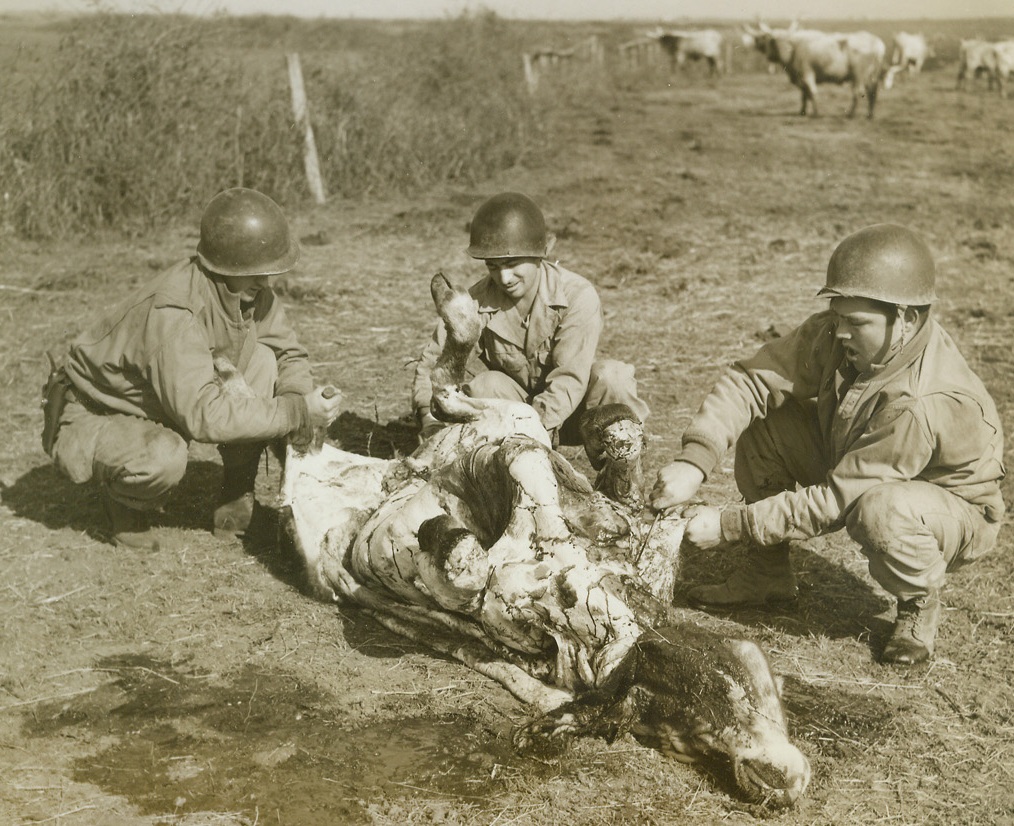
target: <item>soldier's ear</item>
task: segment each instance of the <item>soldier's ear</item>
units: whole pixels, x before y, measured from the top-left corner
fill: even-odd
[[[544,257],[548,258],[555,246],[557,239],[556,235],[551,232],[547,234],[547,239],[545,253]]]

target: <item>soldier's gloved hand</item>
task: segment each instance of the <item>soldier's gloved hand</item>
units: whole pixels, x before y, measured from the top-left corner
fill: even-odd
[[[696,466],[687,462],[677,460],[661,468],[658,473],[657,478],[650,495],[650,506],[657,512],[665,510],[687,502],[695,496],[704,479],[704,473]]]
[[[310,419],[313,426],[325,428],[333,422],[339,414],[342,397],[341,392],[332,385],[321,386],[304,395]]]
[[[721,545],[721,511],[716,507],[700,505],[693,505],[683,511],[683,517],[689,519],[685,530],[684,539],[698,548],[705,550]]]

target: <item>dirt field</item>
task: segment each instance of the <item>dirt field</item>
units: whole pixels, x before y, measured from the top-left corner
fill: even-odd
[[[343,609],[308,598],[291,554],[276,542],[278,466],[271,462],[258,481],[257,538],[242,545],[220,544],[207,532],[220,469],[214,448],[194,445],[187,477],[164,517],[179,547],[148,556],[116,550],[105,542],[96,492],[63,481],[40,450],[39,390],[46,376],[45,349],[61,345],[126,289],[194,249],[195,229],[136,239],[35,245],[0,236],[6,250],[0,262],[0,418],[5,436],[0,447],[0,823],[139,824],[634,824],[1014,824],[1014,633],[1014,536],[1007,521],[995,553],[950,578],[936,660],[908,672],[874,660],[891,626],[894,605],[867,575],[862,555],[841,535],[808,541],[793,552],[803,589],[798,605],[788,611],[686,615],[759,641],[783,676],[793,736],[814,766],[811,788],[796,810],[773,814],[741,802],[724,775],[673,762],[625,737],[612,744],[586,739],[561,752],[513,754],[508,736],[527,711],[500,687]],[[602,353],[633,362],[651,408],[648,477],[675,453],[683,427],[725,364],[823,306],[814,296],[834,243],[862,225],[890,219],[924,232],[939,260],[937,314],[996,398],[1008,432],[1014,432],[1014,104],[977,89],[957,94],[950,66],[907,80],[882,96],[876,120],[845,120],[846,92],[822,86],[820,120],[798,118],[798,96],[782,75],[735,75],[711,82],[693,76],[556,115],[565,152],[472,189],[449,188],[420,198],[333,204],[295,216],[305,258],[281,288],[291,319],[313,355],[317,379],[343,388],[345,410],[333,435],[340,447],[383,456],[411,451],[415,437],[407,421],[411,361],[434,324],[427,284],[437,268],[462,283],[481,273],[463,254],[466,222],[478,201],[498,189],[523,189],[545,206],[561,261],[599,286],[608,319]],[[736,563],[736,555],[690,550],[676,600],[690,584],[718,579]],[[736,496],[729,466],[705,485],[708,500],[721,505]]]

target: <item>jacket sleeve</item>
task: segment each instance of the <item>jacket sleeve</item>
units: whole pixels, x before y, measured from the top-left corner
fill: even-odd
[[[680,460],[696,465],[707,477],[744,430],[754,421],[765,416],[768,410],[777,408],[790,397],[802,400],[816,398],[823,368],[834,342],[830,313],[819,313],[809,318],[788,335],[765,344],[752,357],[736,362],[716,383],[683,433]]]
[[[275,354],[278,371],[276,395],[293,394],[303,395],[313,390],[313,382],[308,352],[298,341],[295,333],[288,321],[280,301],[272,294],[272,302],[264,318],[257,322],[257,336],[259,342],[269,347]]]
[[[585,396],[603,327],[603,319],[600,301],[594,289],[589,288],[579,292],[572,300],[556,332],[550,355],[550,366],[544,390],[533,398],[532,404],[547,430],[553,431],[561,426],[576,410]]]
[[[242,398],[225,393],[215,377],[212,354],[203,331],[189,311],[174,306],[153,310],[149,317],[146,378],[170,422],[187,438],[194,441],[220,444],[241,441],[257,441],[278,438],[310,424],[305,401],[301,396],[290,394],[273,398]]]
[[[931,462],[935,443],[923,407],[912,399],[902,403],[888,406],[874,416],[863,434],[829,473],[825,482],[776,495],[738,509],[739,527],[734,526],[735,519],[723,514],[723,539],[732,540],[750,537],[756,544],[765,546],[788,540],[809,538],[840,528],[852,507],[863,493],[879,484],[916,479]]]

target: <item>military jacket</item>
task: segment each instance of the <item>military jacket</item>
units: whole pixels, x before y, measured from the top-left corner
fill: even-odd
[[[999,522],[1005,510],[998,482],[1004,477],[1002,425],[995,403],[945,330],[931,318],[891,360],[857,376],[835,334],[834,314],[829,310],[813,315],[787,336],[769,342],[752,357],[738,362],[719,380],[684,433],[682,459],[696,465],[707,475],[748,425],[788,399],[814,400],[829,466],[824,482],[779,494],[745,506],[729,520],[723,513],[723,536],[746,534],[760,546],[811,537],[842,527],[849,510],[866,490],[885,482],[915,480],[936,484],[979,508],[988,522]]]
[[[206,274],[193,258],[181,261],[129,295],[72,343],[65,368],[79,400],[98,412],[121,413],[160,422],[189,440],[212,443],[266,440],[282,436],[306,426],[309,417],[303,395],[313,389],[308,354],[298,342],[273,291],[262,289],[251,307],[242,309],[238,295],[229,292],[219,277]],[[242,374],[258,344],[266,345],[275,353],[279,377],[274,398],[243,398],[224,392],[214,370],[213,359],[224,355]]]

